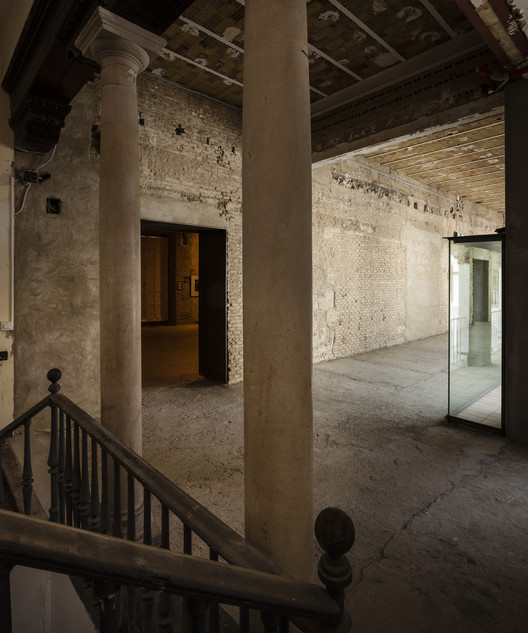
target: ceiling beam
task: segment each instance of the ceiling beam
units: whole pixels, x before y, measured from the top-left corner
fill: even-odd
[[[387,42],[371,29],[340,2],[337,0],[329,0],[330,3],[358,26],[366,33],[376,41],[395,57],[398,61],[405,61],[406,58],[393,48]]]
[[[443,166],[439,166],[439,163],[458,159],[461,157],[451,156],[433,161],[433,166],[425,170],[421,170],[421,174],[444,168],[452,167],[449,165]],[[463,166],[468,164],[472,164],[492,159],[504,157],[506,155],[502,154],[497,155],[493,154],[489,157],[485,156],[477,159],[473,158],[467,161],[461,163],[457,163],[457,166]],[[504,151],[504,144],[499,145],[491,148],[484,148],[475,150],[478,152],[488,152],[497,149]],[[420,164],[414,164],[416,165],[400,168],[398,169],[402,171],[413,168]],[[416,172],[409,172],[405,171],[409,176]],[[428,160],[427,165],[432,164]]]
[[[451,38],[456,38],[456,33],[436,9],[430,2],[429,0],[420,0],[421,3],[432,16]]]
[[[312,104],[311,114],[313,118],[350,103],[432,69],[440,65],[484,47],[482,40],[475,32],[471,32],[439,45],[433,49],[380,72],[373,76],[333,94],[327,98]]]

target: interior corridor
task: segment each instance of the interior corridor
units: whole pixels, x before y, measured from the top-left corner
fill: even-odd
[[[142,387],[173,387],[186,385],[193,382],[202,380],[199,371],[198,363],[199,325],[197,323],[184,325],[142,325]]]
[[[348,511],[356,523],[356,542],[349,555],[355,575],[346,602],[353,619],[352,633],[524,633],[526,617],[528,530],[528,449],[497,435],[453,425],[445,421],[447,410],[447,336],[440,336],[314,366],[314,438],[315,512],[331,504]],[[145,388],[143,392],[144,457],[243,535],[243,422],[242,383],[223,387],[203,380],[184,388]]]

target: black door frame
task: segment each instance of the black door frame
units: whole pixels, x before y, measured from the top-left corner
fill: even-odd
[[[226,230],[215,228],[145,220],[141,220],[141,231],[150,234],[170,235],[176,232],[190,232],[199,234],[199,268],[200,280],[199,303],[199,373],[212,381],[228,384],[227,323],[227,293]]]

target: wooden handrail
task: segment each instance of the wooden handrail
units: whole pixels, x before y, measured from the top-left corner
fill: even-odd
[[[340,618],[340,608],[323,587],[238,566],[225,564],[189,556],[63,525],[47,522],[0,509],[0,558],[12,563],[52,571],[82,576],[113,583],[165,591],[169,593],[278,612],[288,616],[331,621]]]
[[[117,439],[102,425],[62,394],[56,392],[47,399],[55,404],[74,420],[83,429],[100,443],[111,456],[115,459],[144,486],[148,489],[192,530],[224,559],[231,564],[257,569],[270,573],[283,574],[282,570],[270,559],[257,549],[249,544],[236,532],[166,477],[130,448]]]

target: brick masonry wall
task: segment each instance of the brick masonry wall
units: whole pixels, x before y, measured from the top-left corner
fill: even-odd
[[[367,168],[357,163],[337,163],[313,169],[314,361],[330,359],[436,334],[447,330],[447,242],[441,239],[457,230],[467,234],[492,232],[502,221],[476,206],[456,209],[446,200]],[[41,398],[46,389],[45,373],[54,365],[64,370],[63,390],[95,416],[99,411],[98,247],[98,150],[97,143],[99,84],[86,85],[75,100],[52,162],[46,168],[52,178],[30,190],[24,211],[16,218],[15,377],[17,414]],[[222,229],[227,232],[227,294],[229,377],[231,382],[242,380],[242,210],[241,187],[241,112],[174,87],[143,74],[138,79],[138,99],[142,122],[139,126],[141,149],[140,179],[142,219],[190,226]],[[37,167],[45,158],[29,154],[17,154],[16,170]],[[45,214],[47,196],[60,197],[63,206],[61,216]],[[18,205],[23,192],[18,188]]]
[[[355,157],[353,161],[337,163],[313,169],[314,346],[314,362],[351,355],[437,334],[447,331],[448,305],[448,243],[443,237],[452,235],[455,230],[467,234],[482,234],[492,232],[502,225],[503,219],[497,214],[488,214],[477,205],[467,204],[457,207],[455,198],[449,200],[424,190],[420,184],[406,178],[404,182],[397,174],[381,173],[382,168]]]

